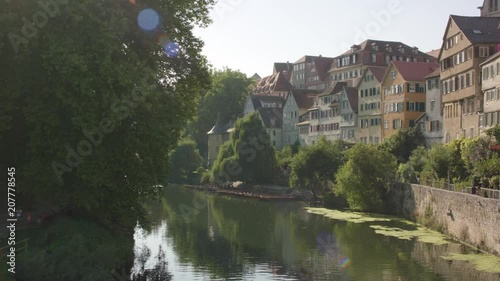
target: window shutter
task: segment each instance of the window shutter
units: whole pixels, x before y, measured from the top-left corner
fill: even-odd
[[[495,54],[495,47],[491,46],[489,48],[489,56],[493,56],[491,55]]]
[[[476,46],[474,48],[474,56],[475,58],[479,57],[479,48],[480,47]]]
[[[435,121],[436,127],[436,131],[439,131],[440,129],[440,122],[439,121]]]
[[[409,111],[410,111],[410,102],[407,102],[406,105],[406,110]]]
[[[410,90],[410,83],[407,83],[407,91],[409,94]]]

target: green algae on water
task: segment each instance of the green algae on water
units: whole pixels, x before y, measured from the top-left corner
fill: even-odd
[[[368,214],[357,212],[347,212],[322,208],[305,208],[306,212],[313,214],[322,215],[326,217],[331,219],[344,221],[356,223],[372,222],[381,221],[391,221],[391,219],[375,216]]]
[[[438,245],[442,245],[450,243],[445,236],[438,232],[430,230],[426,228],[418,226],[416,230],[406,230],[399,228],[391,227],[376,225],[370,225],[371,228],[375,229],[375,232],[380,235],[389,236],[404,240],[411,240],[416,237],[420,242]]]
[[[453,253],[447,256],[442,256],[443,259],[448,260],[464,261],[472,263],[477,270],[492,273],[500,273],[500,258],[491,255],[483,254],[463,254]]]

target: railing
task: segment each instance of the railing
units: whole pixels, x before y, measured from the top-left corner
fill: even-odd
[[[16,241],[16,246],[15,250],[16,252],[24,250],[27,251],[28,249],[29,242],[29,238],[27,238],[20,241]],[[8,255],[6,254],[9,253],[10,253],[10,248],[14,246],[12,246],[8,245],[1,248],[0,249],[0,261]],[[6,252],[4,255],[4,250],[6,250],[7,253]],[[19,245],[22,245],[20,248]]]
[[[461,192],[472,194],[472,187],[466,187],[462,190],[461,190],[457,187],[456,189],[455,185],[440,181],[432,180],[428,181],[421,181],[419,184],[426,186],[428,186],[440,189],[445,189],[450,191]],[[475,194],[483,196],[489,198],[500,200],[500,190],[483,188],[480,188],[478,192],[477,188]]]

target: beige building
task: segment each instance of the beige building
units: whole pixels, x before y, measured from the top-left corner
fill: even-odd
[[[478,135],[480,127],[480,117],[483,112],[483,93],[480,86],[481,72],[480,64],[496,53],[498,42],[500,42],[500,18],[492,17],[466,17],[451,15],[446,29],[439,59],[441,66],[441,72],[440,76],[442,93],[444,136],[446,144],[453,139],[464,137],[473,137]]]
[[[357,141],[366,144],[379,144],[382,138],[381,107],[382,98],[381,93],[381,83],[386,70],[386,67],[368,67],[361,78],[358,88],[358,118],[356,136]]]
[[[480,128],[482,131],[496,125],[500,124],[500,53],[497,53],[481,65],[482,69],[482,89],[484,96],[484,114],[480,116]]]
[[[290,91],[290,92],[283,108],[283,146],[287,146],[292,145],[297,141],[301,142],[301,146],[304,143],[300,141],[299,134],[299,129],[297,125],[299,122],[299,117],[304,114],[308,112],[309,108],[313,106],[315,97],[319,92],[315,90],[295,89]]]
[[[440,78],[440,69],[438,68],[432,73],[426,76],[426,110],[425,115],[418,119],[417,121],[426,141],[426,144],[429,146],[436,143],[443,143],[443,121],[441,101]]]

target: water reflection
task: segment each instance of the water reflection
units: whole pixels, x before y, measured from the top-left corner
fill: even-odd
[[[477,273],[462,278],[460,274],[465,266],[449,264],[438,257],[447,251],[450,245],[438,246],[378,235],[365,223],[358,224],[332,220],[303,212],[301,203],[277,202],[265,202],[220,196],[172,187],[168,187],[162,201],[149,204],[149,208],[154,227],[148,231],[140,229],[136,232],[136,248],[146,246],[150,249],[157,249],[161,246],[173,280],[368,280],[421,281],[500,280],[493,274],[479,273],[470,267],[466,270]],[[152,269],[157,263],[159,250],[152,250],[148,257],[142,261],[143,270]],[[137,255],[135,271],[139,270],[140,255]]]

